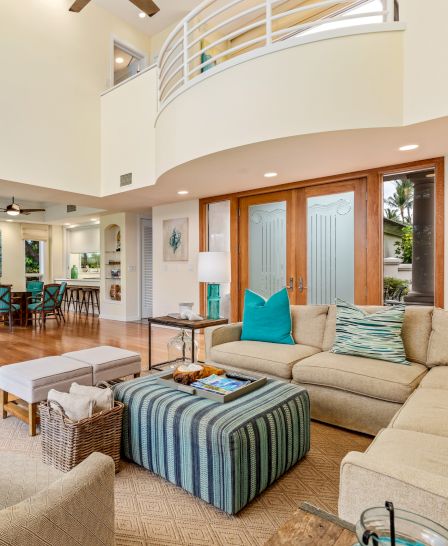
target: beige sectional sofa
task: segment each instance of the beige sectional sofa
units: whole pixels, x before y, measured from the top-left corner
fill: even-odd
[[[310,395],[312,417],[317,420],[373,435],[386,426],[420,383],[428,371],[427,360],[429,341],[432,330],[433,307],[407,307],[402,334],[408,360],[412,365],[404,365],[377,360],[329,353],[334,341],[336,325],[336,310],[334,306],[321,305],[317,306],[291,306],[292,332],[297,345],[286,345],[249,341],[240,341],[242,323],[231,324],[210,329],[206,332],[206,355],[208,360],[217,364],[246,373],[258,373],[296,383],[308,389]],[[363,308],[368,312],[374,312],[382,308],[370,306]]]
[[[344,459],[341,466],[339,507],[339,513],[342,518],[355,523],[365,508],[382,505],[386,499],[391,500],[400,508],[412,511],[427,517],[448,528],[448,366],[441,366],[431,370],[424,378],[419,386],[394,417],[388,427],[381,431],[365,453],[351,452]]]
[[[426,307],[410,307],[406,309],[402,335],[410,366],[400,364],[330,353],[335,335],[335,308],[331,306],[292,306],[293,336],[298,345],[288,346],[239,340],[241,333],[241,324],[233,324],[206,331],[206,351],[208,359],[220,365],[247,373],[260,373],[302,385],[310,392],[312,418],[377,436],[365,453],[351,452],[344,459],[341,466],[339,510],[340,517],[354,523],[358,521],[363,510],[372,506],[382,506],[386,500],[392,500],[397,507],[418,513],[448,527],[448,311]],[[368,312],[375,312],[380,307],[363,307]]]

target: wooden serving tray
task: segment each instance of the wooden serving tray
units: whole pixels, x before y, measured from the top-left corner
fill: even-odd
[[[167,387],[200,397],[209,399],[220,403],[224,403],[232,401],[261,387],[267,383],[267,377],[256,377],[244,374],[244,376],[253,381],[249,384],[238,389],[237,390],[224,395],[212,391],[208,391],[179,383],[173,380],[173,372],[168,372],[168,373],[158,376],[157,380],[161,384]],[[225,373],[220,377],[226,377]]]

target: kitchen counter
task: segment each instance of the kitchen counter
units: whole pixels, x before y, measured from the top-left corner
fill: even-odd
[[[66,278],[56,278],[53,282],[58,283],[65,281],[66,282],[68,286],[85,286],[100,287],[100,280],[99,276],[94,278],[80,278],[76,279]]]

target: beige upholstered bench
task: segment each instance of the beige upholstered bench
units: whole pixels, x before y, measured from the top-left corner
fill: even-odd
[[[9,413],[28,423],[30,435],[34,436],[36,432],[37,416],[37,406],[39,402],[46,400],[49,390],[53,388],[62,391],[68,391],[73,382],[85,385],[92,385],[92,370],[89,365],[61,356],[51,356],[4,366],[0,367],[0,383],[1,395],[0,399],[2,418],[6,418]],[[20,399],[27,403],[28,408],[22,406],[18,400],[10,400],[11,396]]]
[[[52,356],[4,366],[0,367],[0,411],[3,419],[11,414],[26,422],[29,427],[29,433],[32,437],[36,434],[37,414],[37,406],[39,402],[46,400],[50,389],[55,389],[61,391],[68,391],[73,382],[85,385],[95,385],[100,381],[110,381],[132,375],[139,378],[141,370],[141,358],[139,353],[111,346],[101,346],[83,350],[67,353],[61,356]],[[21,405],[20,400],[24,401],[28,407]]]
[[[87,364],[92,367],[93,379],[93,385],[95,385],[100,381],[109,381],[131,375],[135,377],[139,377],[141,372],[141,357],[139,353],[111,346],[99,346],[93,348],[65,353],[61,356],[75,360],[81,363]]]

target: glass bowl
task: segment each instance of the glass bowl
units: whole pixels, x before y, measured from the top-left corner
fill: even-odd
[[[448,530],[440,525],[426,518],[405,510],[395,509],[395,522],[396,546],[448,546]],[[390,515],[388,510],[383,507],[374,507],[364,511],[356,527],[356,532],[360,546],[379,546],[391,544],[390,529]],[[371,537],[367,542],[363,542],[363,537],[367,530],[374,533],[380,538]]]

